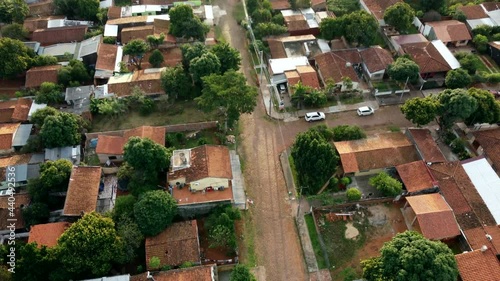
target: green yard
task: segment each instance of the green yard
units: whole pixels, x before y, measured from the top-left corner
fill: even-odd
[[[311,214],[309,214],[304,216],[307,226],[310,238],[316,258],[319,270],[320,269],[322,269],[327,268],[327,264],[324,258],[315,225],[314,224],[314,220]]]
[[[388,91],[393,90],[400,90],[401,88],[401,87],[397,82],[390,80],[391,81],[373,82],[372,83],[373,87],[379,91],[380,92]]]

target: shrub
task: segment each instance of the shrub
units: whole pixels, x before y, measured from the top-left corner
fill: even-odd
[[[385,172],[381,172],[376,176],[369,179],[369,184],[374,187],[378,190],[382,192],[385,196],[395,196],[401,193],[402,189],[402,183],[395,179],[391,177]]]
[[[345,186],[346,186],[352,182],[352,180],[348,177],[343,177],[340,179],[340,183]]]
[[[172,266],[169,265],[165,265],[161,267],[161,271],[167,271],[172,269]]]
[[[465,142],[464,140],[460,138],[457,138],[451,142],[450,146],[452,150],[452,152],[457,154],[464,151],[465,149]]]
[[[335,141],[339,141],[354,140],[361,139],[366,137],[366,135],[362,130],[361,128],[357,126],[341,125],[336,127],[332,128],[333,132],[333,140]]]
[[[197,145],[199,146],[207,144],[208,142],[206,138],[201,138],[197,141]]]
[[[489,83],[495,84],[496,83],[500,83],[500,73],[491,73],[486,76],[486,81]]]
[[[104,37],[103,39],[103,43],[108,44],[115,44],[116,42],[116,38],[114,37]]]
[[[153,269],[157,269],[160,268],[160,259],[158,257],[154,256],[149,259],[149,267]]]
[[[346,195],[349,202],[350,201],[359,201],[361,199],[361,195],[362,195],[360,190],[354,187],[347,189]]]
[[[151,99],[148,98],[144,99],[142,104],[140,106],[139,110],[141,115],[145,116],[151,114],[155,109],[156,105],[154,101]]]
[[[328,188],[332,190],[334,192],[338,192],[339,190],[339,185],[338,187],[339,179],[335,177],[332,177],[329,182]]]

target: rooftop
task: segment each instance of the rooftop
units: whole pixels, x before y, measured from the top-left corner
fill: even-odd
[[[437,185],[437,181],[434,180],[428,169],[426,165],[423,161],[416,161],[396,166],[399,175],[405,187],[408,192],[416,192],[421,191],[432,188]]]
[[[488,18],[488,16],[485,11],[481,5],[468,5],[464,6],[456,7],[458,8],[456,9],[462,11],[468,20],[480,19],[484,18]]]
[[[439,240],[454,237],[460,235],[460,230],[455,219],[453,211],[442,196],[438,193],[434,193],[430,194],[405,197],[407,201],[415,213],[422,233],[427,238],[433,240]]]
[[[309,66],[297,66],[296,70],[299,75],[303,85],[318,89],[320,88],[320,86],[317,73],[315,69],[311,66],[307,65]]]
[[[2,123],[4,124],[0,124],[0,150],[8,150],[12,148],[14,135],[20,126],[22,124],[18,123]]]
[[[70,26],[41,29],[35,30],[33,33],[32,40],[39,42],[43,46],[55,44],[60,43],[69,43],[74,41],[79,42],[84,40],[85,33],[87,32],[87,26],[83,25],[79,25],[75,26]]]
[[[402,0],[364,0],[363,2],[365,3],[367,7],[374,16],[379,20],[383,20],[384,13],[387,8],[399,2],[402,2]]]
[[[175,186],[172,191],[172,195],[176,200],[178,205],[181,206],[185,205],[205,203],[216,202],[233,202],[233,192],[232,188],[227,188],[223,190],[212,191],[202,192],[194,192],[190,191],[188,187],[180,189]]]
[[[101,179],[101,167],[83,166],[74,166],[72,170],[69,182],[68,189],[63,212],[63,215],[68,216],[79,216],[83,214],[92,212],[96,210],[100,183]]]
[[[61,235],[65,232],[66,229],[70,227],[70,223],[66,222],[54,222],[56,223],[39,224],[32,226],[30,230],[28,243],[36,242],[39,247],[43,246],[52,247],[57,245],[57,241]]]
[[[384,49],[379,46],[375,46],[359,51],[362,59],[370,73],[381,71],[387,69],[388,65],[394,62],[392,55],[388,50]]]
[[[199,281],[211,281],[216,280],[212,277],[217,274],[217,270],[215,265],[201,265],[203,266],[198,266],[181,269],[177,269],[165,271],[161,271],[153,274],[154,280],[159,281],[190,281],[194,280]],[[146,273],[135,275],[136,276],[131,276],[130,281],[147,281]]]
[[[415,144],[419,153],[423,160],[427,163],[445,162],[447,161],[440,149],[432,137],[431,132],[427,129],[408,129],[407,132],[409,134],[410,138]]]
[[[474,281],[478,280],[485,281],[497,281],[500,274],[500,262],[490,248],[485,251],[477,250],[470,252],[460,254],[455,256],[457,263],[460,276],[462,281]]]
[[[294,70],[299,66],[305,66],[309,65],[309,63],[307,57],[303,56],[301,57],[286,58],[274,59],[270,59],[269,62],[270,67],[273,75],[280,74],[282,74],[286,71]]]
[[[159,257],[161,266],[167,265],[174,266],[178,266],[185,262],[189,262],[200,263],[201,261],[198,234],[198,228],[195,220],[187,221],[174,223],[156,236],[146,238],[145,244],[146,256],[146,260],[148,261],[153,257]]]
[[[27,164],[29,163],[32,156],[32,154],[17,154],[12,156],[4,157],[0,158],[0,168],[5,168],[9,166],[14,166],[23,164]]]
[[[401,35],[393,36],[391,37],[391,41],[393,41],[399,45],[401,46],[407,44],[417,43],[428,42],[428,41],[425,37],[425,36],[420,33],[418,33],[416,34]]]
[[[58,83],[58,71],[63,66],[59,65],[54,65],[37,67],[33,67],[28,70],[26,74],[26,78],[25,87],[30,88],[39,87],[43,82],[47,82]]]
[[[34,100],[26,98],[19,98],[21,99],[11,100],[0,102],[0,123],[11,122],[22,122],[28,120],[28,114],[32,104]]]
[[[120,75],[113,76],[109,78],[108,85],[108,92],[118,97],[130,96],[131,92],[131,88],[138,87],[147,94],[157,94],[165,92],[161,86],[161,79],[160,81],[161,73],[164,68],[151,68],[149,69],[137,70],[132,73],[128,73]]]
[[[146,40],[147,36],[149,35],[153,35],[154,33],[154,26],[150,25],[145,25],[147,26],[140,26],[123,28],[121,31],[121,41],[124,45],[125,44],[135,39],[141,39]]]
[[[485,156],[492,162],[494,168],[500,176],[500,128],[494,128],[496,129],[476,131],[472,133],[475,138],[474,142],[480,145],[483,151]]]
[[[431,42],[421,42],[419,43],[414,43],[406,44],[402,46],[403,49],[406,54],[410,55],[420,68],[420,73],[426,73],[445,72],[454,69],[447,61],[436,45]]]
[[[284,0],[270,0],[272,9],[275,10],[282,10],[289,9],[291,6],[289,2],[290,1]]]
[[[354,64],[358,64],[362,62],[361,57],[357,49],[348,49],[350,50],[332,51],[327,53],[321,54],[315,57],[317,67],[324,84],[328,79],[332,79],[336,83],[341,82],[343,77],[347,77],[351,78],[353,82],[358,82],[359,79],[353,67]]]
[[[444,43],[459,41],[466,40],[471,40],[472,38],[465,24],[457,20],[447,20],[443,21],[428,22],[425,24],[431,26],[434,30],[437,39],[441,40]]]
[[[163,146],[165,145],[165,139],[166,127],[141,126],[133,129],[121,131],[121,134],[117,135],[106,135],[106,133],[100,134],[98,136],[98,140],[96,150],[96,154],[101,154],[122,155],[124,146],[130,137],[135,137],[148,138],[159,144]]]
[[[10,223],[9,219],[12,219],[12,213],[14,213],[14,218],[16,219],[15,224],[16,229],[22,229],[25,227],[25,223],[22,214],[21,208],[28,205],[30,203],[31,199],[28,193],[14,193],[15,203],[15,209],[13,212],[8,209],[10,204],[9,205],[9,200],[10,196],[0,196],[0,230],[6,230]]]
[[[500,228],[497,226],[482,226],[472,229],[464,230],[464,234],[468,243],[472,250],[477,250],[481,249],[481,247],[485,245],[493,251],[496,255],[500,255]],[[487,235],[491,236],[490,240]]]

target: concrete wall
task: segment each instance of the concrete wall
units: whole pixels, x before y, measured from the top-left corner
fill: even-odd
[[[105,164],[109,159],[112,163],[113,162],[123,161],[123,155],[104,154],[98,154],[98,157],[101,164]],[[110,160],[109,157],[114,157],[112,156],[116,157],[116,159]]]
[[[193,218],[197,216],[205,215],[207,214],[213,209],[217,206],[223,204],[231,204],[230,200],[226,201],[222,201],[205,203],[201,203],[185,205],[178,205],[178,214],[184,218],[186,219]]]

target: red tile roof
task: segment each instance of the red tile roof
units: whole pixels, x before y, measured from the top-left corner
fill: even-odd
[[[129,138],[134,136],[142,138],[148,138],[159,144],[163,146],[165,145],[165,139],[166,127],[141,126],[133,129],[123,131],[122,136],[118,136],[104,135],[105,134],[98,135],[98,140],[96,148],[96,153],[99,154],[122,155],[124,146],[127,142]]]
[[[356,64],[361,63],[361,57],[356,49],[351,49],[353,50],[334,51],[318,55],[315,58],[316,63],[318,71],[324,83],[329,79],[331,79],[336,83],[341,82],[343,77],[347,77],[351,78],[353,82],[358,82],[359,80],[357,75],[352,65]]]
[[[161,78],[161,70],[156,69],[155,71],[148,69],[134,71],[132,74],[125,74],[113,80],[110,79],[108,82],[108,92],[113,93],[118,97],[130,96],[132,87],[138,87],[148,95],[164,93],[161,83],[160,76]]]
[[[0,150],[8,150],[12,148],[12,142],[15,134],[20,125],[20,123],[3,123],[5,124],[0,124]]]
[[[396,166],[396,170],[397,170],[400,177],[408,192],[416,192],[432,188],[437,185],[437,181],[434,180],[428,169],[426,165],[423,161],[416,161]]]
[[[203,192],[193,192],[188,189],[190,188],[181,188],[183,189],[175,188],[172,191],[172,195],[177,202],[178,206],[195,204],[220,202],[221,203],[229,203],[233,201],[233,194],[232,189],[231,182],[229,182],[229,187],[223,190]]]
[[[446,162],[446,159],[438,146],[432,137],[431,132],[427,129],[408,129],[407,133],[409,134],[410,139],[414,142],[416,146],[418,151],[423,159],[423,161],[432,163],[441,162]]]
[[[153,35],[154,33],[154,26],[150,25],[145,25],[147,26],[142,26],[123,28],[121,31],[121,40],[123,44],[125,44],[135,39],[141,39],[146,40],[147,36],[149,35]]]
[[[484,10],[480,5],[474,5],[470,6],[466,5],[468,6],[463,6],[457,7],[457,11],[458,10],[462,11],[468,20],[480,19],[484,18],[488,18],[488,16]]]
[[[29,15],[32,16],[49,16],[55,14],[56,8],[53,0],[42,0],[36,3],[28,4],[29,10]]]
[[[457,255],[454,257],[456,258],[460,276],[462,281],[498,281],[500,276],[500,262],[495,255],[489,248],[485,251],[477,250],[470,252]]]
[[[309,30],[310,28],[304,16],[302,15],[289,15],[291,16],[286,16],[284,17],[285,25],[286,25],[289,32],[298,31]]]
[[[121,18],[121,6],[112,6],[108,8],[107,18],[110,20],[114,19]]]
[[[292,70],[294,71],[285,71],[285,73],[284,73],[287,79],[288,85],[291,86],[296,85],[299,81],[300,83],[301,79],[300,76],[296,70]]]
[[[32,32],[38,29],[44,29],[48,27],[48,21],[54,19],[65,19],[65,16],[48,16],[46,17],[34,17],[25,19],[23,25],[29,32]]]
[[[99,154],[122,155],[124,146],[128,140],[123,137],[117,136],[99,135],[97,144],[96,149],[96,153]]]
[[[100,183],[101,179],[101,167],[81,166],[74,166],[71,173],[68,189],[63,212],[63,215],[70,216],[79,216],[83,213],[89,213],[96,210]]]
[[[486,2],[482,3],[482,5],[486,10],[490,12],[492,11],[499,10],[500,8],[500,3],[496,2]]]
[[[0,102],[0,123],[11,122],[23,122],[28,120],[28,114],[31,107],[33,100],[25,98],[21,98],[16,100],[11,100]]]
[[[419,43],[414,43],[402,45],[402,49],[406,54],[410,55],[420,68],[420,73],[427,73],[446,72],[452,69],[436,48],[431,42],[421,42]]]
[[[438,240],[455,237],[460,235],[460,231],[452,210],[443,197],[438,193],[432,193],[434,194],[429,194],[405,197],[407,201],[415,213],[422,233],[427,238],[433,240]]]
[[[14,217],[11,216],[12,211],[8,207],[13,207],[9,203],[10,196],[0,196],[0,230],[7,230],[7,227],[14,221],[9,221],[9,219],[16,219],[15,224],[16,229],[22,229],[25,227],[25,223],[22,214],[21,208],[28,205],[30,203],[31,199],[28,193],[17,193],[14,195],[15,201]]]
[[[372,73],[387,69],[388,65],[394,62],[394,61],[390,52],[384,49],[379,46],[374,46],[376,47],[371,47],[367,49],[360,51],[361,56],[363,61],[370,73]]]
[[[177,269],[153,273],[154,280],[159,281],[213,281],[212,275],[217,275],[217,270],[216,265],[203,265],[187,268],[181,269]],[[130,281],[148,281],[146,272],[142,274],[136,275],[130,277]]]
[[[63,67],[60,65],[51,65],[49,66],[33,67],[28,70],[26,74],[26,78],[25,87],[30,88],[38,87],[44,82],[51,82],[57,84],[58,80],[58,71]]]
[[[67,222],[56,222],[54,223],[40,224],[32,226],[30,230],[28,243],[36,242],[39,247],[43,246],[52,247],[56,245],[59,238],[71,224]]]
[[[315,69],[313,67],[308,65],[309,66],[298,66],[297,65],[296,70],[299,75],[303,85],[311,87],[315,89],[319,89],[320,87],[317,73]]]
[[[269,47],[269,49],[271,54],[271,58],[274,59],[283,58],[287,58],[286,52],[282,42],[281,40],[273,39],[269,39],[267,40]]]
[[[108,44],[100,43],[98,49],[97,56],[96,69],[101,70],[106,70],[113,71],[115,70],[117,55],[118,46],[113,44]]]
[[[500,128],[496,128],[489,130],[476,131],[472,133],[475,138],[474,143],[478,143],[481,147],[483,151],[486,156],[492,163],[493,167],[500,176]]]
[[[497,226],[482,226],[472,229],[464,230],[464,234],[469,244],[473,250],[479,250],[484,245],[491,249],[496,255],[500,255],[500,228]],[[487,238],[487,234],[491,236],[491,240]]]
[[[199,244],[198,231],[196,220],[174,223],[156,236],[146,238],[145,245],[146,259],[149,269],[149,260],[153,257],[158,257],[160,260],[160,267],[165,265],[176,266],[180,265],[185,262],[189,262],[200,263],[201,261]]]
[[[273,10],[281,10],[290,9],[291,7],[289,1],[285,0],[271,0],[271,6]]]
[[[35,41],[40,42],[41,45],[44,46],[61,43],[82,42],[85,38],[85,34],[87,31],[87,26],[70,26],[51,28],[35,30],[32,36],[32,40]]]
[[[401,0],[364,0],[364,2],[369,10],[378,20],[382,20],[384,15],[385,10],[392,5],[393,5],[399,2],[404,2]]]
[[[465,24],[459,21],[455,20],[448,20],[444,21],[427,22],[426,24],[432,27],[437,38],[443,42],[443,43],[454,42],[465,40],[471,40],[472,38]]]

